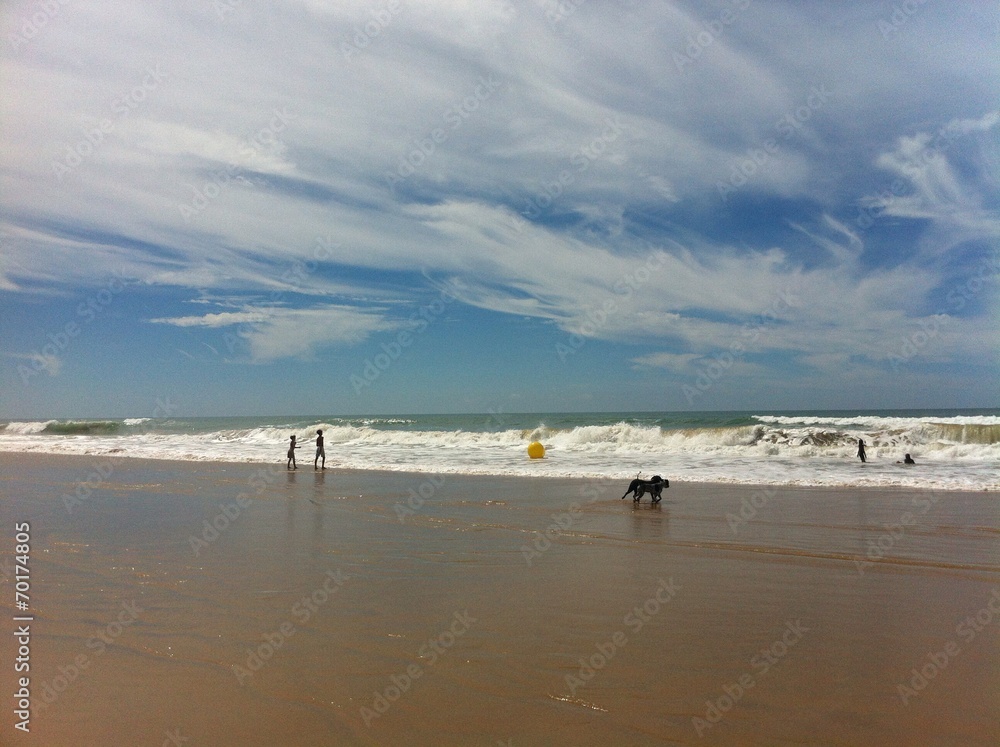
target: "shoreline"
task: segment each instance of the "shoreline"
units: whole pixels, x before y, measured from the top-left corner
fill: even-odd
[[[918,491],[957,494],[973,494],[996,493],[996,489],[987,486],[977,489],[943,486],[923,487],[919,486],[884,484],[811,484],[738,481],[734,479],[704,480],[689,480],[666,475],[673,485],[699,486],[717,488],[733,487],[737,488],[846,491],[854,490],[900,492]],[[4,450],[0,447],[0,460],[35,459],[41,460],[54,459],[173,464],[177,465],[263,468],[269,465],[282,472],[286,471],[285,460],[262,461],[250,460],[196,459],[177,459],[142,456],[129,456],[112,453],[79,454],[54,452]],[[603,482],[627,485],[631,478],[599,475],[589,476],[573,476],[555,473],[521,474],[509,474],[485,470],[480,472],[389,469],[329,466],[324,471],[329,474],[340,473],[347,475],[379,475],[442,476],[450,478],[468,478],[508,480],[578,481],[584,483]],[[315,471],[304,462],[298,469],[289,471],[302,473]]]

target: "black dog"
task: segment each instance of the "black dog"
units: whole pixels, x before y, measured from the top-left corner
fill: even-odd
[[[651,499],[654,504],[661,500],[661,493],[664,488],[669,488],[669,480],[663,480],[658,474],[650,480],[634,479],[630,484],[627,491],[622,497],[623,500],[629,493],[633,493],[633,500],[638,503],[642,496],[647,492],[651,495]]]

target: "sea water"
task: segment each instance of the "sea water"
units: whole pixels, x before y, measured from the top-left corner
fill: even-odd
[[[162,459],[284,463],[290,434],[301,444],[297,457],[300,467],[312,464],[316,429],[324,430],[328,467],[433,473],[629,479],[657,474],[672,480],[814,486],[892,486],[950,490],[1000,490],[1000,410],[932,410],[924,411],[546,413],[538,414],[491,413],[344,417],[330,414],[287,417],[262,417],[69,420],[0,423],[0,450]],[[543,459],[528,459],[526,448],[532,441],[540,441],[547,449]],[[868,462],[863,465],[857,457],[857,439],[865,440]],[[917,465],[901,464],[908,452]]]

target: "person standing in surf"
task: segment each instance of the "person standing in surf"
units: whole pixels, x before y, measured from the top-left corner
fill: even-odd
[[[863,439],[858,438],[858,452],[857,454],[863,464],[866,462],[865,444]]]
[[[287,455],[288,460],[286,469],[293,470],[297,469],[294,451],[299,447],[296,442],[296,435],[290,435],[290,443]]]
[[[316,447],[316,454],[314,460],[314,470],[317,470],[317,464],[322,458],[322,465],[321,469],[325,470],[325,453],[323,431],[321,430],[317,430]]]

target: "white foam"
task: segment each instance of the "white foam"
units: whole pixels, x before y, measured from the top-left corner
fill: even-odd
[[[19,422],[9,422],[4,429],[4,434],[30,434],[41,433],[50,424],[58,421],[53,420],[47,421]]]
[[[376,428],[366,424],[320,423],[308,426],[269,426],[189,434],[143,433],[116,435],[54,435],[43,432],[48,423],[11,423],[0,434],[0,450],[209,461],[283,462],[290,433],[301,443],[300,460],[309,463],[316,429],[324,429],[328,465],[360,469],[446,473],[630,479],[641,471],[644,475],[661,474],[675,480],[761,484],[912,487],[916,488],[999,490],[1000,444],[968,443],[943,438],[938,427],[904,418],[908,425],[888,430],[836,430],[768,425],[664,431],[657,427],[622,423],[557,430],[542,427],[529,431],[425,431]],[[542,440],[548,452],[544,460],[528,460],[525,447],[531,440]],[[862,465],[855,457],[858,433],[868,441],[869,464]],[[919,461],[915,467],[896,464],[907,451]],[[867,428],[884,428],[885,422],[871,423]]]
[[[843,417],[816,415],[778,416],[756,415],[752,417],[763,423],[785,425],[823,425],[845,427],[861,427],[875,429],[909,428],[916,424],[975,425],[995,426],[1000,424],[1000,416],[963,416],[941,417],[932,416],[910,417],[860,416],[847,416]]]

